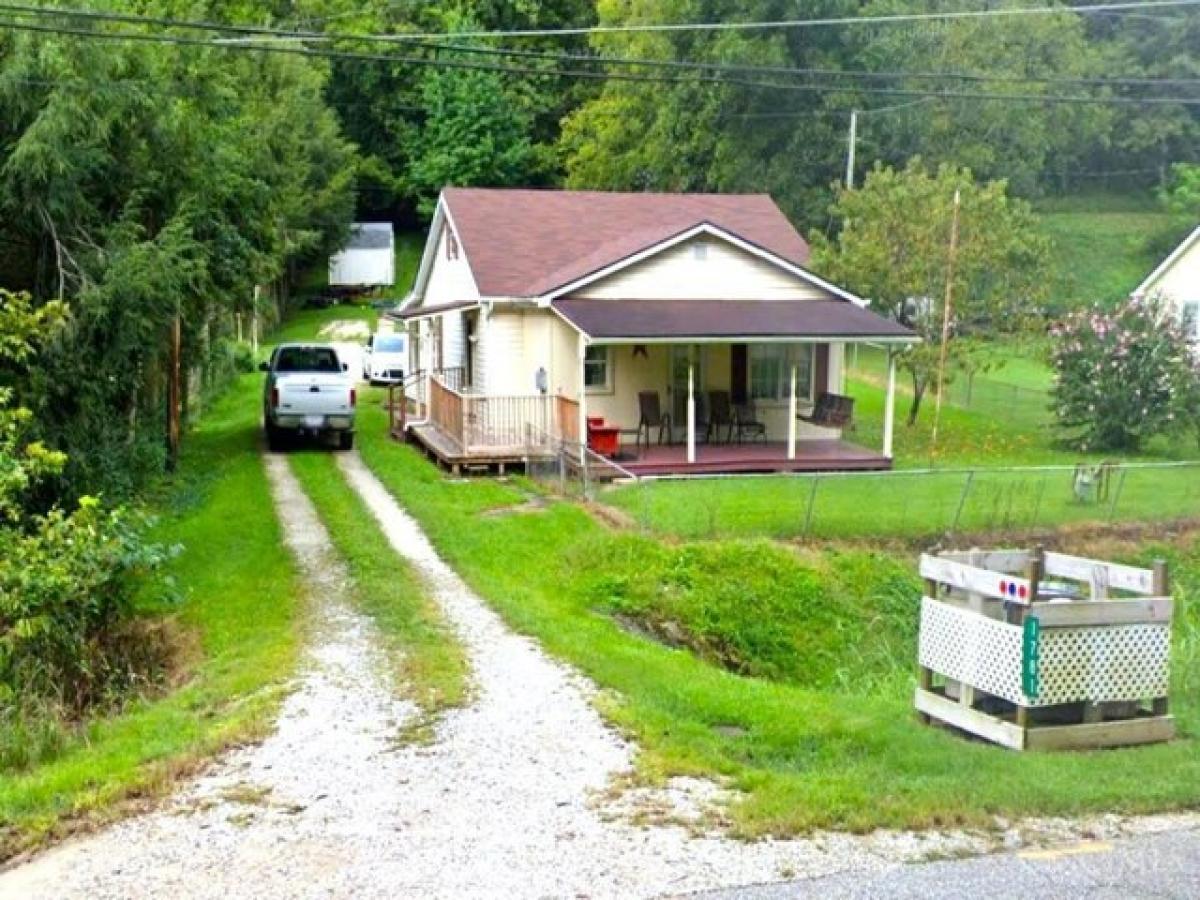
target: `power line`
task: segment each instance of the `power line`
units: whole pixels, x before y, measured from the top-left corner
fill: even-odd
[[[230,43],[172,35],[90,30],[0,20],[0,28],[86,39],[189,46],[238,52],[269,53],[320,59],[411,65],[440,69],[496,72],[500,74],[545,77],[568,77],[592,80],[661,84],[707,85],[822,94],[845,94],[962,99],[1075,105],[1200,106],[1200,98],[1107,96],[1006,93],[938,90],[786,83],[722,77],[719,71],[706,76],[682,77],[542,67],[517,66],[390,54],[369,54],[280,45],[276,43]]]
[[[410,35],[389,35],[343,32],[316,32],[248,25],[220,23],[56,7],[38,7],[21,4],[0,3],[0,9],[19,15],[74,18],[148,26],[157,26],[268,38],[283,38],[310,41],[358,41],[370,43],[403,44],[437,51],[450,50],[467,54],[541,60],[560,65],[576,63],[762,75],[811,76],[868,79],[958,80],[985,83],[1033,84],[1111,87],[1200,86],[1198,78],[1158,78],[1053,76],[890,70],[863,70],[715,63],[687,60],[668,60],[588,54],[566,54],[417,40]],[[1175,2],[1200,4],[1200,0],[1169,0]],[[466,37],[468,34],[441,34],[445,37]]]
[[[1098,3],[1071,6],[999,8],[993,9],[865,16],[747,22],[689,23],[659,23],[606,25],[553,29],[527,29],[460,32],[455,37],[478,38],[549,37],[636,33],[718,31],[773,30],[839,26],[874,25],[946,20],[982,19],[1036,15],[1083,14],[1159,8],[1191,7],[1200,5],[1200,0],[1139,0],[1138,2]],[[446,37],[444,31],[394,35],[394,39],[400,41]]]

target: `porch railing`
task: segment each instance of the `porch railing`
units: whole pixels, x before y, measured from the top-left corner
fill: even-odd
[[[576,444],[580,443],[579,426],[579,403],[562,395],[556,395],[556,412],[559,429],[558,433],[563,441]]]
[[[464,396],[443,384],[439,375],[430,379],[429,395],[429,421],[449,436],[455,439],[460,445],[464,444]]]
[[[501,451],[533,452],[541,450],[544,444],[543,435],[558,435],[560,426],[558,414],[561,397],[554,395],[485,395],[468,393],[446,384],[444,373],[440,372],[429,378],[429,422],[457,443],[466,455]]]
[[[550,395],[477,395],[463,394],[464,422],[464,444],[467,449],[486,448],[523,448],[528,444],[530,433],[555,433],[555,409]]]

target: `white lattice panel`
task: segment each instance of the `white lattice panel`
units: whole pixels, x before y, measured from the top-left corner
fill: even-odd
[[[1022,632],[1021,627],[990,619],[977,613],[925,597],[922,602],[919,642],[919,665],[1013,703],[1026,703],[1021,684]]]
[[[1044,706],[1077,701],[1135,701],[1168,695],[1170,628],[1168,624],[1144,624],[1041,629],[1039,697],[1033,701],[1025,696],[1021,685],[1023,628],[988,618],[983,615],[926,597],[922,602],[918,661],[924,667],[998,697],[1027,706]]]
[[[1168,691],[1170,631],[1169,624],[1138,624],[1041,630],[1039,705],[1080,701],[1134,701],[1166,696]]]

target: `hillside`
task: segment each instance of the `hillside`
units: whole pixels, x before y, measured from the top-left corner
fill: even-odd
[[[1037,204],[1044,231],[1054,241],[1056,249],[1051,279],[1051,305],[1060,308],[1094,300],[1111,301],[1124,296],[1134,289],[1188,232],[1192,224],[1163,212],[1151,195],[1096,194],[1076,197],[1048,199]]]

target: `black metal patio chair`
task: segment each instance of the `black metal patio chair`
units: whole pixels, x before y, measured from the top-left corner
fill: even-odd
[[[664,433],[670,440],[671,428],[671,415],[662,412],[658,391],[643,391],[638,393],[639,412],[640,416],[635,447],[640,448],[644,432],[646,448],[650,447],[650,432],[652,428],[658,428],[658,443],[662,444],[664,440]]]

